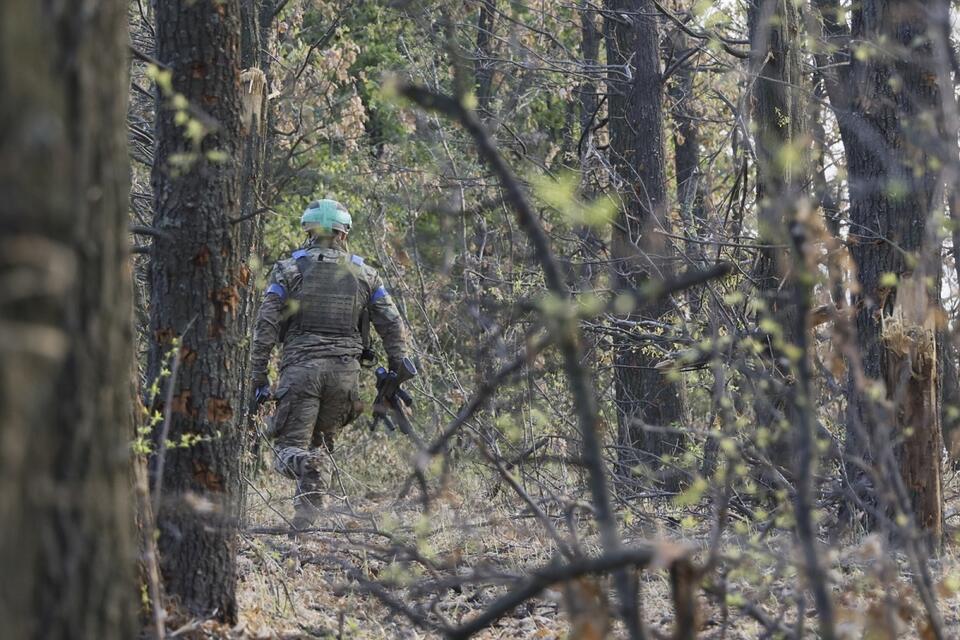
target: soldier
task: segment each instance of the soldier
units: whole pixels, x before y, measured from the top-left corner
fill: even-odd
[[[361,358],[372,357],[368,346],[370,321],[381,336],[391,370],[397,370],[406,350],[406,335],[400,315],[376,271],[358,256],[348,253],[346,243],[353,219],[344,206],[330,199],[311,202],[300,219],[308,238],[303,247],[275,265],[256,322],[252,350],[252,386],[258,407],[272,397],[278,401],[270,435],[275,439],[275,470],[297,482],[294,528],[308,528],[316,518],[320,501],[321,446],[332,452],[335,433],[362,413],[358,383]],[[274,346],[283,343],[279,382],[271,393],[266,367]]]

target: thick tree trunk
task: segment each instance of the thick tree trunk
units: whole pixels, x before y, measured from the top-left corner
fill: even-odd
[[[610,162],[614,172],[613,184],[624,201],[613,230],[612,247],[617,289],[626,290],[640,286],[650,277],[670,277],[669,245],[659,232],[669,228],[666,206],[665,158],[662,125],[662,83],[659,58],[657,12],[651,0],[608,0],[606,25],[607,60],[611,70],[607,80],[610,142]],[[619,475],[625,478],[639,468],[658,470],[663,467],[663,456],[680,454],[684,440],[679,434],[643,428],[648,425],[660,428],[677,428],[683,419],[683,386],[666,378],[653,367],[660,358],[645,351],[645,344],[628,336],[616,346],[616,401],[618,412]],[[628,319],[642,328],[644,322],[669,323],[671,304],[666,301],[631,314]],[[675,484],[676,478],[665,477],[669,484]],[[629,65],[629,76],[625,72],[625,65]]]
[[[132,357],[131,284],[127,228],[128,166],[125,129],[127,66],[126,2],[103,0],[79,12],[71,6],[26,0],[9,0],[0,4],[0,165],[0,282],[4,283],[0,317],[0,558],[4,573],[0,594],[0,618],[5,638],[92,638],[125,640],[136,636],[133,525],[130,489],[130,440],[132,436],[129,375]]]
[[[157,58],[171,69],[171,90],[186,99],[190,107],[177,109],[177,98],[161,85],[156,125],[157,145],[153,175],[156,229],[164,234],[155,240],[151,272],[151,345],[147,376],[157,380],[166,357],[173,349],[181,361],[178,378],[164,382],[172,385],[169,434],[159,433],[151,467],[153,484],[161,493],[158,521],[162,572],[168,593],[178,599],[188,615],[218,618],[232,623],[236,618],[236,529],[241,439],[238,421],[242,411],[245,333],[240,311],[252,279],[246,265],[251,237],[230,221],[240,214],[241,137],[240,58],[240,5],[238,0],[186,3],[173,0],[156,0]],[[179,126],[177,112],[201,123],[203,137],[184,135],[196,131],[196,125]]]
[[[795,301],[797,297],[791,289],[794,283],[785,277],[790,268],[783,247],[789,246],[788,221],[792,219],[807,184],[807,170],[803,159],[810,140],[804,126],[803,79],[800,62],[798,9],[793,3],[774,0],[751,0],[748,4],[748,19],[751,43],[750,76],[755,77],[751,99],[757,166],[756,186],[759,236],[765,247],[759,251],[754,275],[764,307],[759,314],[761,318],[773,320],[777,328],[765,335],[773,383],[755,389],[754,405],[758,426],[771,431],[770,461],[792,473],[791,427],[797,421],[788,411],[786,399],[789,394],[789,371],[783,364],[792,360],[785,354],[798,343]]]
[[[826,35],[835,41],[887,42],[871,56],[851,56],[848,49],[840,54],[850,67],[838,66],[826,73],[828,95],[837,117],[848,163],[850,206],[850,250],[858,271],[859,289],[854,295],[858,347],[866,380],[883,380],[893,411],[883,410],[857,380],[851,380],[848,417],[847,453],[882,465],[882,452],[896,439],[903,439],[897,450],[901,475],[890,479],[894,489],[901,485],[914,508],[917,521],[938,541],[942,531],[941,478],[941,432],[939,407],[925,406],[937,400],[937,376],[922,363],[936,360],[936,337],[927,337],[929,327],[915,305],[925,304],[924,314],[930,315],[936,296],[931,290],[922,295],[915,289],[928,277],[939,280],[933,256],[939,256],[938,248],[931,245],[927,222],[932,212],[939,175],[931,169],[929,152],[940,138],[934,114],[939,104],[939,90],[930,47],[926,40],[928,11],[921,3],[869,0],[854,7],[851,33],[833,18],[837,10],[826,0],[819,1]],[[904,358],[910,361],[913,373],[905,367]],[[899,299],[909,291],[909,303]]]
[[[931,170],[925,146],[938,138],[937,132],[922,120],[931,116],[939,101],[939,89],[932,76],[929,46],[915,47],[914,39],[923,37],[927,30],[926,11],[918,4],[876,0],[864,3],[854,18],[862,39],[874,41],[884,36],[909,51],[910,58],[898,61],[879,55],[853,67],[855,130],[849,133],[848,160],[852,254],[857,267],[861,290],[856,297],[858,341],[867,377],[887,381],[887,396],[894,401],[893,434],[904,439],[898,451],[903,482],[913,504],[917,521],[938,541],[942,532],[940,407],[925,407],[936,400],[936,377],[915,359],[936,360],[935,338],[926,338],[927,329],[916,308],[904,313],[898,300],[903,292],[884,283],[885,274],[894,273],[900,283],[907,286],[912,279],[936,275],[924,270],[922,252],[935,250],[925,245],[927,221],[931,214],[938,176]],[[904,375],[903,354],[892,348],[891,318],[899,314],[910,324],[902,328],[913,344],[908,347],[917,375]],[[867,433],[875,436],[878,425],[869,413],[864,392],[851,397],[852,423],[864,426]],[[915,291],[910,306],[929,302]],[[920,259],[916,274],[911,262]],[[920,398],[924,406],[912,406]],[[924,315],[932,310],[925,306]]]

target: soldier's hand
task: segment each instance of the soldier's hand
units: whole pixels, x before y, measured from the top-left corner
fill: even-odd
[[[254,392],[254,396],[251,403],[251,409],[255,410],[271,399],[272,395],[269,384],[265,384],[256,388]]]

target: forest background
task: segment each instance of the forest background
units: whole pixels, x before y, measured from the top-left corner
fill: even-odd
[[[62,3],[9,0],[0,9],[0,283],[0,560],[9,578],[0,587],[0,615],[13,637],[562,637],[955,637],[960,630],[956,538],[960,206],[955,8],[945,0],[781,1],[539,0],[535,1],[91,0],[74,9]],[[349,248],[379,270],[405,318],[420,376],[413,382],[415,439],[370,428],[366,417],[345,431],[331,456],[326,515],[314,529],[288,538],[290,486],[272,474],[266,416],[249,408],[248,350],[253,319],[271,266],[303,242],[298,215],[311,200],[336,197],[354,214]]]

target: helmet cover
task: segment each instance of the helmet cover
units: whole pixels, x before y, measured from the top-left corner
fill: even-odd
[[[304,229],[308,229],[328,234],[334,231],[340,231],[344,233],[349,233],[352,223],[352,217],[342,204],[332,199],[324,199],[311,202],[301,216],[301,225]]]

